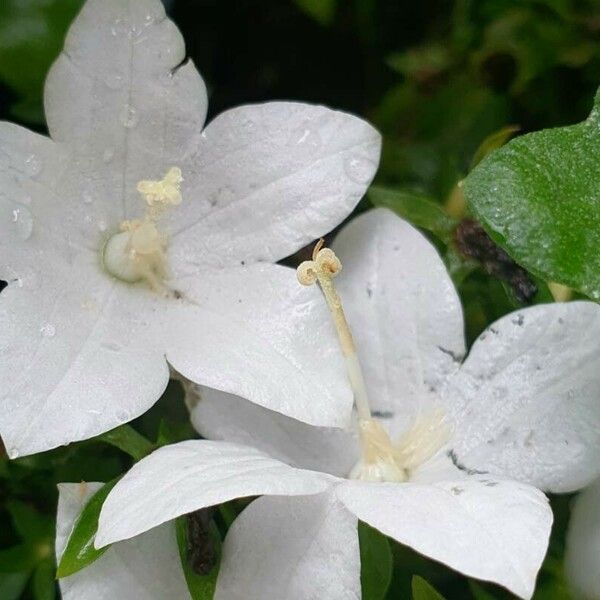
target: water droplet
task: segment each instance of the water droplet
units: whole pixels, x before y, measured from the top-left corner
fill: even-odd
[[[114,157],[114,150],[110,148],[109,148],[104,151],[103,155],[103,159],[104,163],[108,163],[111,162]]]
[[[98,228],[101,232],[105,232],[106,231],[108,227],[106,221],[102,220],[99,220],[97,226],[98,224]]]
[[[155,15],[151,13],[147,13],[144,19],[144,22],[147,27],[148,26],[154,23],[156,19]]]
[[[124,127],[129,128],[133,128],[137,125],[139,118],[137,114],[136,108],[130,105],[131,104],[126,104],[123,108],[120,115],[120,120]]]
[[[353,181],[359,184],[363,184],[369,181],[375,172],[376,166],[374,162],[368,159],[360,157],[354,157],[346,160],[345,163],[345,170],[348,177]]]
[[[131,40],[140,36],[142,32],[142,27],[136,24],[132,24],[128,31],[128,36]]]
[[[24,241],[30,237],[33,227],[33,219],[29,210],[24,206],[12,210],[12,219],[18,238]]]
[[[40,328],[40,332],[42,336],[48,338],[52,338],[56,334],[56,330],[54,326],[50,323],[46,323]]]
[[[121,345],[115,342],[103,342],[102,345],[105,349],[115,352],[118,352],[122,349]]]
[[[41,170],[41,164],[39,160],[35,154],[31,154],[26,158],[25,163],[25,167],[28,174],[33,177],[39,174]]]
[[[319,132],[306,126],[300,126],[293,131],[288,141],[288,145],[293,146],[305,146],[315,150],[321,146],[322,141]]]
[[[116,18],[113,22],[111,26],[111,34],[115,37],[126,34],[128,31],[127,25],[124,20],[120,18]]]
[[[121,73],[112,71],[104,79],[105,83],[109,88],[113,90],[117,90],[122,88],[124,83],[124,78]]]
[[[20,454],[19,453],[18,449],[17,449],[13,447],[13,448],[8,449],[8,454],[11,459],[15,459],[19,457]]]

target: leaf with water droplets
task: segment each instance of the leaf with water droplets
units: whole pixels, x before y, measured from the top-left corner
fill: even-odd
[[[596,96],[593,109],[587,120],[576,125],[540,131],[517,138],[484,159],[464,181],[464,192],[470,207],[495,242],[504,248],[515,260],[540,277],[570,286],[596,299],[600,299],[600,256],[597,251],[600,240],[600,90]]]
[[[109,493],[120,478],[116,478],[105,484],[89,499],[73,526],[59,564],[57,568],[57,577],[61,578],[71,575],[84,568],[99,558],[111,546],[106,546],[99,549],[95,549],[94,542],[98,526],[98,518],[103,504]]]

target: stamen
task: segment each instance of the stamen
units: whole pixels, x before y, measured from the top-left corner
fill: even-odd
[[[111,237],[105,245],[103,257],[106,269],[117,278],[132,283],[145,280],[154,291],[164,293],[168,289],[163,282],[169,277],[165,253],[167,242],[167,238],[158,231],[157,220],[168,208],[179,205],[182,201],[180,185],[183,180],[181,170],[177,167],[172,167],[161,181],[144,180],[137,183],[137,189],[145,199],[147,207],[143,218],[123,221],[120,225],[120,232]]]
[[[330,248],[323,248],[324,240],[320,239],[313,251],[313,260],[301,263],[297,269],[297,276],[300,283],[307,286],[318,282],[323,293],[331,314],[345,360],[350,383],[354,393],[354,397],[359,419],[368,420],[372,419],[364,378],[351,333],[343,309],[341,301],[332,280],[342,270],[342,263]]]

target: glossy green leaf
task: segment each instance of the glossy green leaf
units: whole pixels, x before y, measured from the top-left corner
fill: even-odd
[[[47,558],[40,563],[34,572],[32,580],[32,590],[34,600],[54,600],[56,596],[56,587],[54,575],[54,566],[51,558]]]
[[[68,576],[86,567],[95,561],[107,550],[109,545],[97,550],[94,546],[94,541],[98,526],[98,519],[103,504],[109,493],[116,484],[119,477],[103,485],[88,501],[75,522],[72,529],[64,551],[57,569],[57,577],[60,578]]]
[[[516,261],[541,278],[565,284],[596,299],[600,299],[600,155],[600,91],[596,96],[594,108],[588,119],[576,125],[546,130],[519,137],[491,154],[478,165],[464,181],[463,189],[469,206],[495,242],[505,249]]]
[[[390,584],[392,573],[392,556],[389,541],[382,533],[360,521],[358,528],[360,546],[361,568],[361,585],[363,598],[371,600],[380,600],[384,598]]]
[[[444,241],[449,239],[452,231],[456,226],[458,221],[448,215],[441,206],[428,196],[414,192],[399,190],[377,186],[372,186],[368,192],[368,197],[375,206],[388,208],[417,227],[428,230]]]
[[[413,600],[444,600],[444,597],[440,594],[423,578],[415,575],[412,580],[412,594]]]
[[[210,600],[213,598],[218,574],[221,550],[221,538],[215,523],[211,520],[208,533],[209,539],[205,542],[212,544],[216,555],[216,564],[205,574],[200,574],[195,571],[192,565],[193,560],[190,554],[193,548],[198,549],[198,545],[202,543],[202,540],[190,540],[188,536],[189,532],[187,518],[187,514],[176,519],[176,532],[180,558],[186,581],[192,600]]]
[[[97,437],[96,439],[110,444],[122,450],[131,456],[136,461],[140,460],[155,449],[151,442],[129,425],[124,424]]]

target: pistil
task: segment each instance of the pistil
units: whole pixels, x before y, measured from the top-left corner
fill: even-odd
[[[173,166],[161,181],[140,181],[137,186],[137,190],[144,198],[147,206],[144,216],[140,219],[122,221],[120,225],[120,232],[112,236],[106,243],[103,253],[104,265],[108,272],[119,279],[132,283],[146,281],[155,292],[165,293],[168,289],[164,281],[168,278],[168,267],[165,253],[168,239],[159,231],[158,221],[165,211],[181,203],[180,185],[182,181],[181,169]]]
[[[298,281],[303,285],[311,285],[318,282],[331,313],[345,361],[358,415],[358,430],[361,448],[361,458],[350,474],[350,478],[372,481],[403,482],[408,480],[412,471],[434,455],[447,441],[449,433],[442,413],[436,410],[424,417],[420,417],[413,426],[397,444],[393,444],[386,430],[373,418],[369,403],[365,382],[351,332],[343,310],[343,306],[332,280],[342,269],[341,262],[331,249],[323,247],[322,238],[314,248],[312,260],[301,263],[297,270]]]
[[[379,423],[373,419],[369,403],[364,377],[351,332],[343,308],[341,300],[336,290],[332,280],[342,269],[341,262],[331,249],[322,247],[325,240],[321,239],[314,248],[312,260],[301,263],[297,270],[297,276],[300,283],[307,286],[318,282],[329,308],[337,333],[344,358],[358,416],[358,426],[363,458],[351,475],[356,478],[385,481],[405,481],[407,477],[406,473],[397,463],[394,456],[395,449],[387,433]]]

